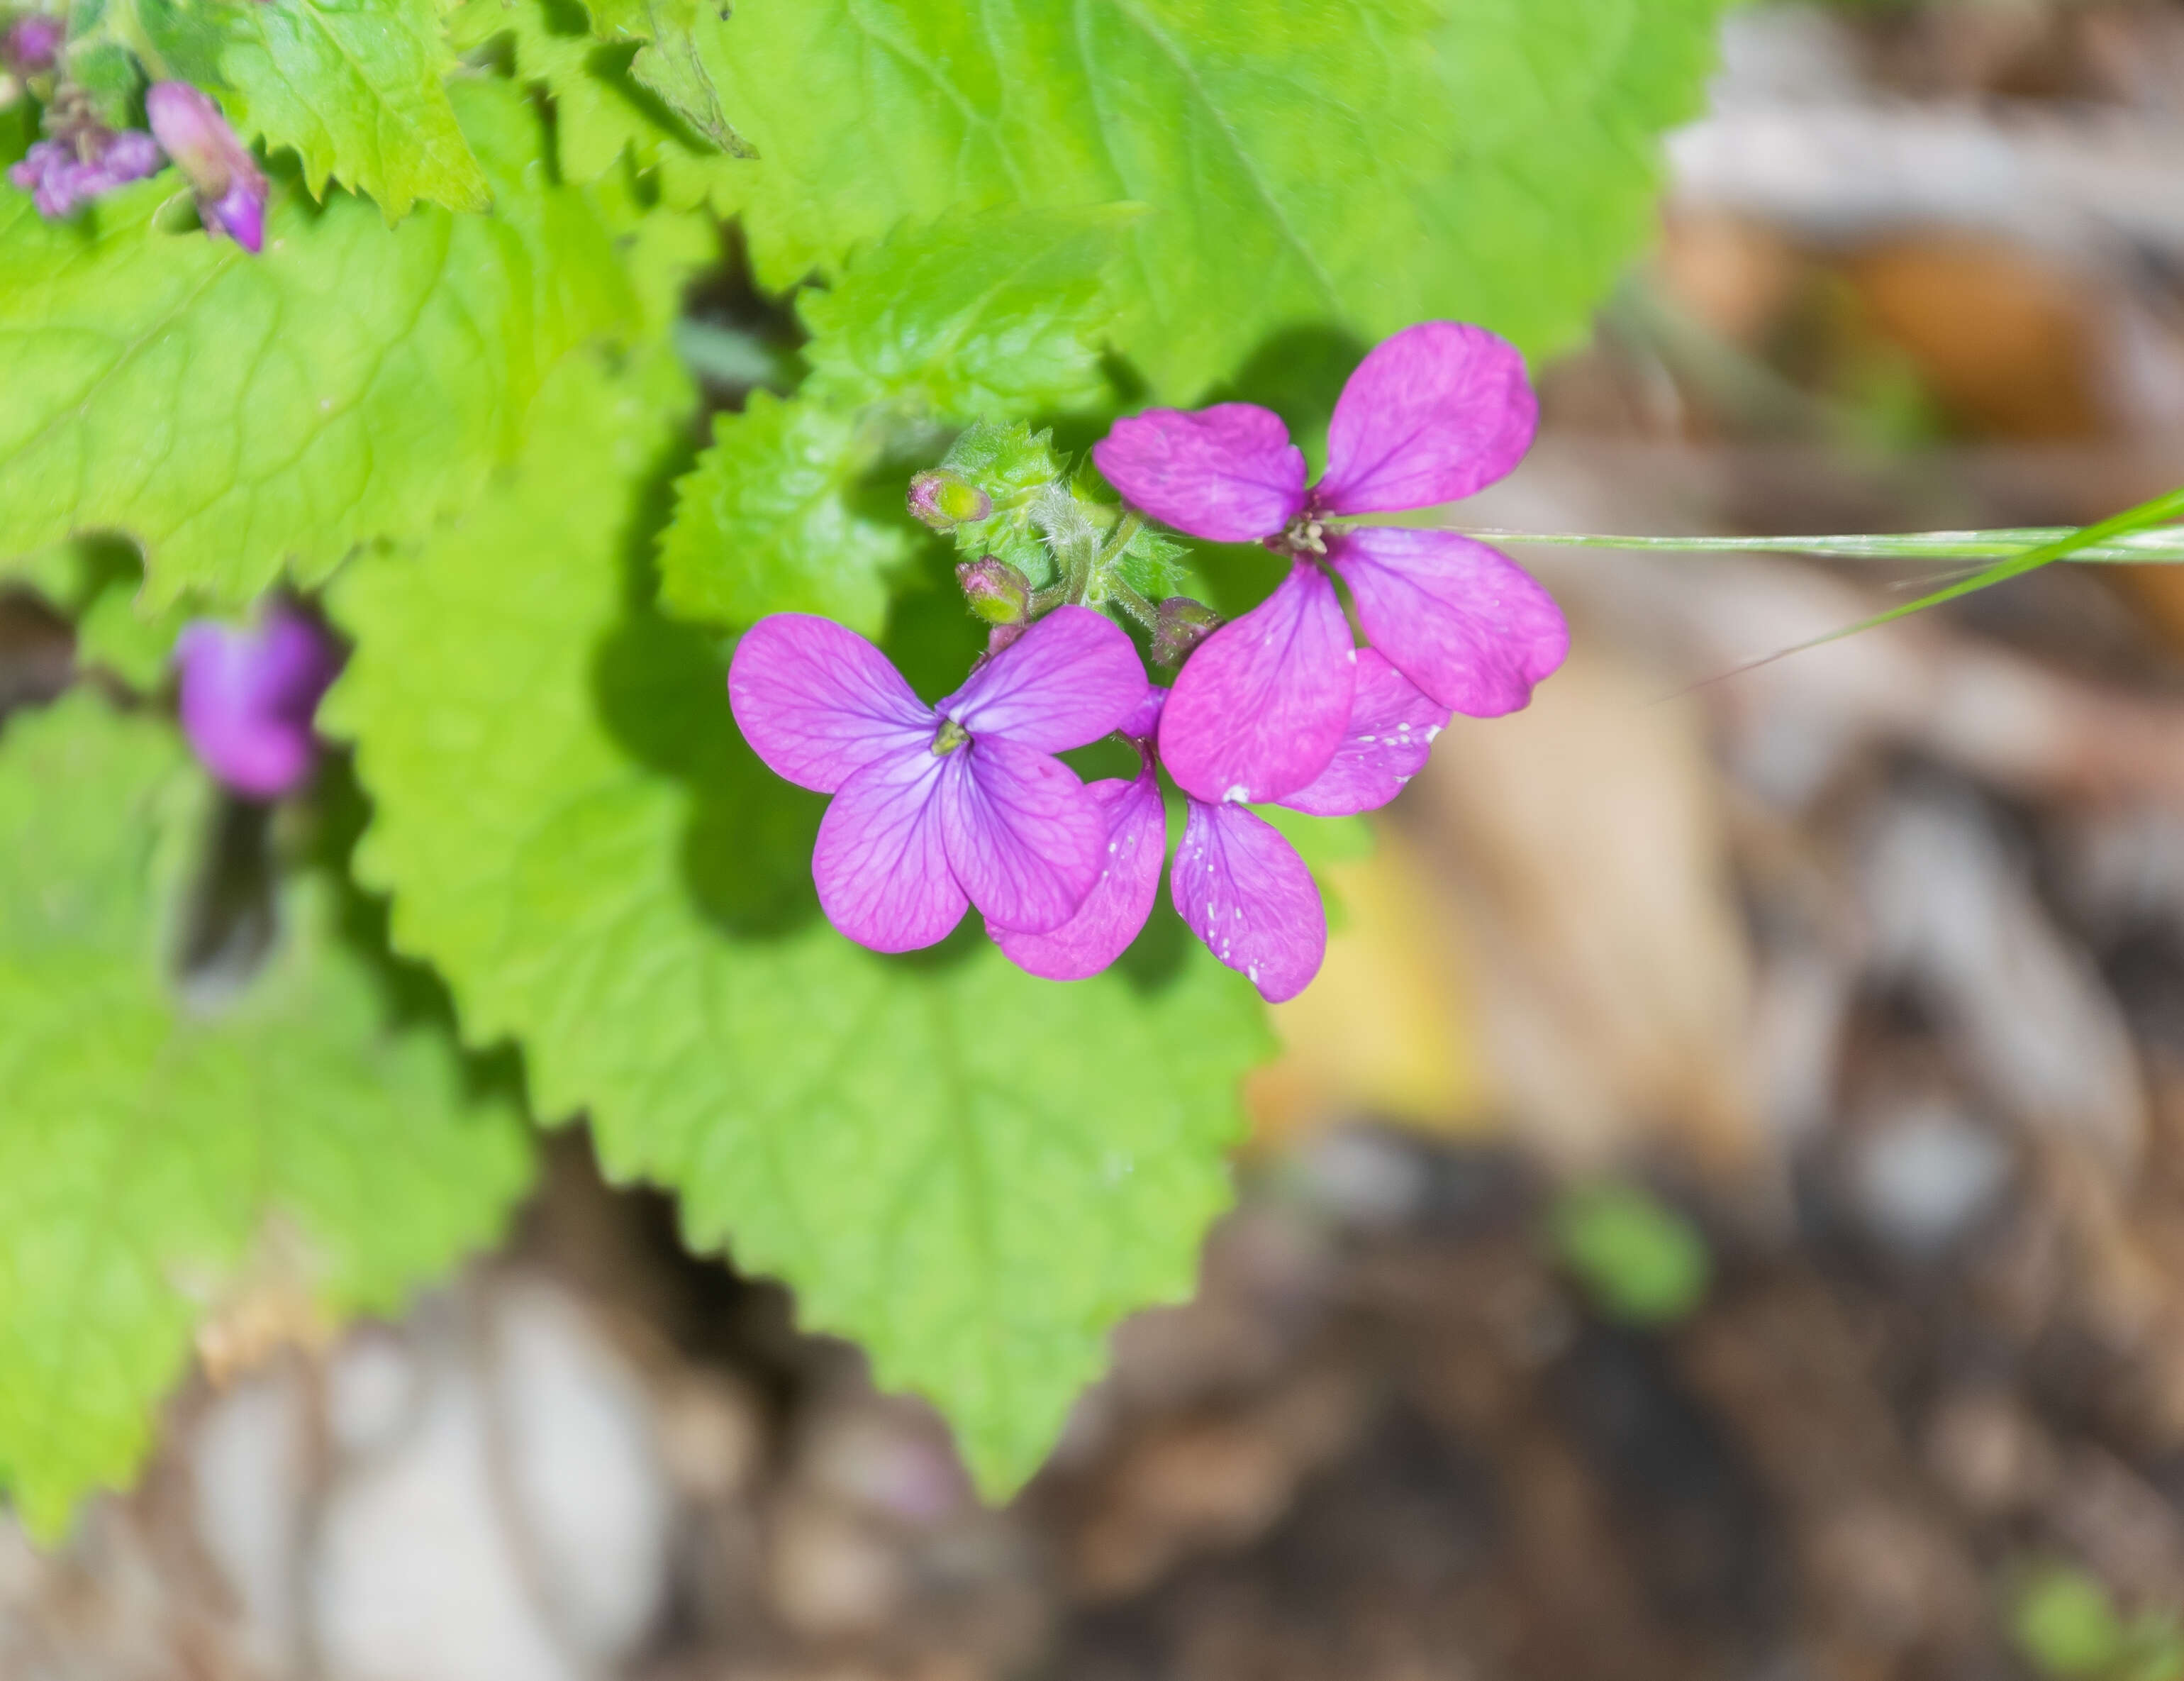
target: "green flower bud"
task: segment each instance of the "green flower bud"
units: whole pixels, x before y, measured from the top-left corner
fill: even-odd
[[[995,626],[1020,625],[1028,619],[1032,591],[1028,581],[1020,571],[990,555],[974,561],[960,563],[956,570],[959,583],[975,616]]]
[[[946,469],[932,469],[918,472],[911,481],[907,498],[908,511],[922,522],[937,530],[946,531],[959,524],[986,519],[993,513],[992,500],[986,493]]]

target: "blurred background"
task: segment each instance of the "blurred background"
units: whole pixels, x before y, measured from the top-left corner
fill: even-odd
[[[1046,1472],[1006,1511],[978,1507],[933,1415],[872,1391],[853,1348],[800,1336],[783,1290],[680,1254],[668,1202],[603,1185],[580,1128],[555,1136],[545,1186],[506,1248],[395,1322],[298,1349],[272,1303],[215,1324],[141,1489],[95,1504],[68,1550],[42,1557],[0,1518],[0,1677],[8,1681],[1868,1681],[1918,1677],[2167,1681],[2184,1668],[2184,570],[2059,566],[1943,610],[1731,676],[1741,664],[1910,599],[1923,578],[1905,563],[1524,550],[1572,613],[1574,656],[1520,718],[1449,731],[1367,856],[1334,867],[1340,925],[1320,982],[1276,1014],[1286,1054],[1254,1080],[1240,1205],[1212,1237],[1197,1299],[1132,1320]],[[1959,3],[1752,6],[1734,16],[1711,115],[1674,139],[1660,249],[1604,310],[1591,347],[1543,372],[1546,425],[1535,455],[1466,521],[1540,531],[1753,534],[2083,523],[2184,482],[2184,4]],[[0,609],[0,702],[51,689],[69,661],[64,632],[20,600]]]

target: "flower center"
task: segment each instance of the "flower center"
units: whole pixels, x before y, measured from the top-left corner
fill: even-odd
[[[956,751],[970,741],[970,734],[962,725],[952,719],[944,719],[931,744],[931,751],[934,757],[942,757]]]
[[[1268,540],[1268,547],[1294,556],[1309,555],[1323,556],[1327,553],[1323,523],[1318,516],[1308,511],[1293,517],[1279,533]]]

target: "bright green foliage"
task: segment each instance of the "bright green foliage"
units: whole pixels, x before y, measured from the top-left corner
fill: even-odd
[[[155,1402],[181,1374],[195,1326],[258,1295],[326,1314],[388,1310],[472,1247],[492,1241],[529,1173],[529,1153],[511,1114],[465,1101],[456,1059],[427,1033],[390,1033],[370,975],[324,938],[320,904],[306,891],[289,895],[282,945],[245,993],[212,1012],[176,997],[164,963],[189,852],[204,829],[209,790],[165,724],[117,713],[81,690],[43,712],[14,718],[0,742],[0,1480],[35,1535],[56,1539],[82,1494],[125,1479],[146,1449]]]
[[[1610,1318],[1636,1325],[1663,1325],[1684,1317],[1697,1305],[1710,1282],[1712,1265],[1703,1237],[1690,1221],[1636,1185],[1604,1181],[1571,1187],[1559,1197],[1551,1215],[1551,1233],[1558,1257],[1580,1282],[1598,1310]]]
[[[1103,272],[1112,265],[1132,215],[1111,212],[1034,212],[956,219],[898,233],[857,259],[832,289],[808,291],[800,298],[800,313],[813,338],[805,353],[816,388],[853,400],[885,402],[948,419],[1078,407],[1098,401],[1107,391],[1094,337],[1113,313],[1103,295]]]
[[[827,271],[906,218],[933,218],[960,204],[1144,204],[1120,272],[1117,339],[1163,399],[1191,399],[1290,328],[1347,329],[1370,339],[1429,316],[1482,321],[1540,354],[1577,338],[1614,272],[1645,237],[1658,131],[1696,110],[1722,0],[1374,0],[1340,7],[1245,0],[1214,8],[1185,0],[1004,0],[973,8],[909,0],[739,0],[724,31],[721,101],[760,159],[749,202],[752,252],[763,281],[784,288],[814,269]]]
[[[631,326],[638,306],[596,206],[581,192],[543,184],[538,121],[504,83],[460,86],[465,129],[493,181],[497,209],[489,219],[422,211],[390,230],[370,204],[337,193],[320,209],[277,194],[265,255],[254,259],[227,241],[153,231],[152,213],[174,190],[170,176],[103,200],[86,226],[42,224],[23,193],[0,185],[0,555],[39,550],[77,531],[115,528],[137,539],[147,554],[148,606],[160,606],[189,589],[236,601],[266,585],[287,562],[304,582],[321,578],[361,539],[419,532],[471,498],[493,466],[516,449],[538,380],[574,342]]]
[[[801,310],[814,335],[805,353],[813,371],[804,388],[785,401],[756,392],[744,413],[717,417],[714,444],[678,489],[676,517],[662,543],[663,601],[677,616],[739,627],[773,611],[813,611],[874,633],[884,617],[888,572],[910,553],[913,533],[857,511],[852,494],[895,441],[933,422],[961,423],[988,410],[1035,410],[1089,401],[1103,389],[1095,338],[1111,312],[1100,281],[1123,220],[1102,213],[979,215],[900,232],[857,260],[830,292],[807,294]]]
[[[538,0],[465,0],[450,18],[450,33],[458,47],[476,47],[500,36],[510,39],[518,75],[550,92],[554,100],[557,160],[566,179],[581,182],[598,182],[626,157],[638,170],[656,176],[663,201],[681,209],[708,203],[722,214],[733,211],[747,166],[688,124],[633,74],[632,62],[639,51],[628,44],[604,44],[584,26],[581,14]]]
[[[645,42],[631,64],[632,75],[699,134],[722,150],[741,157],[749,150],[723,114],[715,85],[722,34],[728,8],[719,0],[591,0],[588,7],[595,30],[604,41]]]
[[[985,1489],[1003,1494],[1044,1456],[1077,1389],[1100,1368],[1106,1329],[1128,1310],[1189,1290],[1199,1236],[1228,1193],[1221,1152],[1236,1129],[1234,1081],[1267,1043],[1251,991],[1162,919],[1173,940],[1140,973],[1057,986],[1025,978],[971,930],[961,945],[906,960],[874,957],[818,920],[807,873],[819,802],[771,777],[740,743],[711,644],[647,611],[640,514],[676,428],[655,399],[569,368],[538,428],[527,472],[414,560],[372,556],[341,579],[334,609],[358,647],[321,718],[351,737],[376,813],[358,867],[393,895],[396,941],[439,966],[474,1041],[519,1036],[542,1114],[587,1112],[609,1170],[672,1187],[689,1240],[791,1282],[807,1326],[859,1338],[883,1384],[926,1393],[950,1416]]]
[[[465,138],[443,83],[453,63],[435,0],[223,0],[214,8],[227,42],[220,59],[223,80],[241,98],[231,114],[271,146],[295,148],[313,193],[323,197],[329,178],[375,199],[390,222],[406,215],[418,199],[457,210],[483,210],[488,200],[488,180]]]
[[[679,617],[742,627],[776,610],[817,612],[875,634],[886,616],[888,575],[912,550],[912,533],[855,512],[848,494],[878,457],[884,433],[864,417],[800,397],[783,400],[758,390],[743,412],[716,416],[713,445],[677,488],[677,517],[661,540],[662,602]]]

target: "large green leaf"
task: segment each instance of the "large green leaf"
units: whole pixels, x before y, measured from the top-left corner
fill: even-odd
[[[375,198],[390,221],[406,215],[420,198],[451,209],[481,211],[489,200],[487,179],[461,131],[443,81],[454,67],[436,0],[222,0],[214,9],[226,42],[220,62],[223,81],[238,96],[237,123],[275,145],[295,148],[312,190],[323,197],[328,178]]]
[[[362,539],[418,533],[471,499],[494,464],[515,453],[540,377],[573,343],[632,325],[638,307],[599,213],[588,194],[546,182],[538,120],[505,83],[468,82],[457,87],[465,131],[493,181],[496,211],[489,218],[422,210],[391,230],[369,204],[337,193],[318,209],[292,192],[276,196],[265,255],[253,258],[226,241],[155,229],[153,213],[175,190],[169,176],[105,199],[78,225],[46,225],[19,190],[0,184],[0,554],[21,554],[102,528],[126,532],[146,550],[148,606],[160,606],[190,589],[233,600],[253,595],[288,564],[304,582],[321,578]]]
[[[214,1012],[179,1000],[165,974],[178,881],[206,818],[208,789],[167,726],[80,691],[42,713],[17,717],[0,738],[0,1482],[36,1535],[57,1538],[84,1492],[125,1480],[146,1450],[155,1403],[182,1371],[193,1328],[258,1292],[326,1314],[385,1310],[495,1233],[529,1175],[529,1154],[514,1116],[466,1100],[451,1048],[426,1031],[391,1032],[371,976],[326,938],[320,902],[305,891],[291,895],[281,947],[243,995]]]
[[[1058,987],[1016,972],[982,938],[922,958],[883,959],[845,942],[816,918],[807,871],[818,802],[769,777],[738,739],[711,644],[651,614],[642,555],[650,494],[677,427],[660,399],[571,367],[559,379],[524,473],[415,558],[371,556],[338,581],[333,610],[358,645],[322,716],[357,743],[358,768],[376,809],[358,862],[366,879],[393,891],[396,942],[438,965],[474,1041],[520,1038],[541,1113],[587,1112],[609,1170],[673,1187],[688,1239],[793,1283],[805,1324],[862,1340],[883,1383],[925,1393],[951,1418],[986,1489],[1004,1493],[1040,1460],[1078,1388],[1100,1368],[1107,1328],[1132,1307],[1189,1290],[1200,1233],[1228,1195],[1222,1149],[1235,1131],[1234,1081],[1267,1042],[1256,1000],[1162,916],[1173,949],[1147,954],[1143,972]]]
[[[836,271],[851,252],[911,217],[932,219],[961,205],[1139,204],[1148,211],[1130,233],[1116,337],[1162,398],[1189,400],[1291,328],[1347,330],[1370,339],[1429,316],[1479,321],[1540,354],[1567,344],[1645,233],[1660,129],[1696,110],[1721,0],[1362,0],[1341,7],[1281,0],[1002,0],[968,8],[905,0],[739,0],[724,31],[716,70],[723,108],[759,154],[747,220],[760,278],[784,288],[813,271]]]

